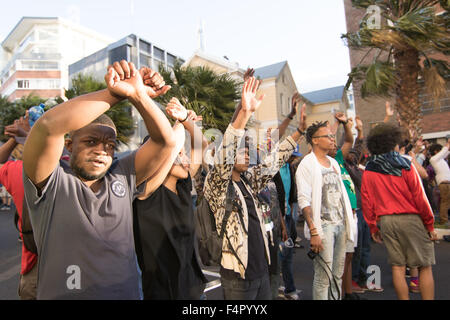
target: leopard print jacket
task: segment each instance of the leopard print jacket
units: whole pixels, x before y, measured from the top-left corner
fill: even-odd
[[[225,208],[226,197],[228,186],[231,180],[238,146],[244,134],[244,130],[236,130],[230,124],[225,133],[223,141],[216,154],[215,163],[206,178],[203,193],[214,214],[218,233],[220,234]],[[244,279],[248,261],[248,213],[245,205],[245,201],[238,187],[235,184],[235,195],[233,203],[233,208],[226,225],[226,234],[223,239],[221,264],[223,268],[237,272]],[[263,190],[273,177],[287,161],[297,145],[293,138],[289,137],[273,147],[271,153],[267,155],[262,163],[248,169],[244,174],[248,184],[243,180],[244,184],[253,196],[264,240],[267,259],[270,263],[268,243],[268,238],[263,218],[264,204],[259,201],[257,195]],[[221,154],[225,155],[223,162],[220,158]]]

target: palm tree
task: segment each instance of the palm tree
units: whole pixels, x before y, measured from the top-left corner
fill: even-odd
[[[203,117],[203,126],[205,129],[214,128],[218,129],[224,133],[231,119],[236,107],[236,102],[240,97],[240,82],[231,78],[229,74],[223,74],[219,75],[209,68],[201,66],[195,67],[188,66],[182,67],[180,63],[176,61],[173,70],[165,69],[161,64],[158,71],[163,77],[166,83],[172,86],[166,95],[157,98],[158,102],[165,104],[173,97],[177,97],[187,109],[191,109]]]
[[[113,106],[115,107],[109,109],[106,113],[113,121],[115,123],[117,130],[117,139],[122,143],[127,144],[131,135],[134,133],[134,127],[133,120],[131,116],[131,107],[128,101],[123,101]],[[71,99],[77,96],[101,90],[107,87],[105,82],[96,80],[92,75],[78,74],[72,79],[72,87],[64,92],[67,99]],[[63,102],[60,98],[58,102]]]
[[[427,92],[434,98],[435,104],[439,104],[439,99],[445,95],[449,71],[446,59],[449,53],[450,43],[448,30],[449,26],[449,0],[351,0],[353,7],[367,10],[371,6],[377,6],[384,21],[375,27],[370,22],[371,14],[367,14],[363,19],[357,32],[341,35],[350,49],[368,50],[357,66],[352,69],[347,84],[347,89],[351,82],[356,81],[360,83],[360,90],[362,98],[372,95],[395,96],[395,105],[403,125],[410,132],[410,137],[414,142],[420,136],[422,115],[419,97],[422,82]],[[444,10],[438,14],[436,10],[440,6]]]

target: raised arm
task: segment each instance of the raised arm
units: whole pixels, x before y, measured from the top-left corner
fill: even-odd
[[[393,109],[392,109],[389,101],[386,101],[385,106],[385,117],[383,121],[385,123],[389,122],[390,118],[394,115],[394,113]]]
[[[354,137],[353,139],[352,127],[352,123],[347,117],[344,113],[339,112],[335,114],[335,117],[338,122],[338,123],[343,124],[344,128],[344,142],[341,148],[342,154],[343,154],[343,158],[346,159],[353,145]]]
[[[286,130],[290,123],[294,118],[298,111],[298,107],[300,100],[300,96],[297,91],[292,98],[292,108],[290,113],[287,118],[283,120],[283,122],[279,125],[278,129],[279,133],[279,139],[281,139],[284,135],[286,131]],[[305,103],[301,108],[306,107]]]
[[[214,165],[206,177],[204,189],[204,196],[208,201],[213,212],[224,205],[228,184],[231,179],[233,168],[235,163],[238,145],[244,134],[244,129],[252,113],[258,109],[264,96],[256,98],[256,91],[260,82],[253,77],[251,77],[244,82],[242,90],[242,106],[234,120],[228,127],[225,133],[221,144],[216,151],[214,159]]]
[[[186,121],[182,122],[185,129],[189,132],[191,139],[191,159],[189,172],[190,172],[191,177],[194,177],[197,173],[202,164],[203,151],[208,147],[208,140],[204,136],[201,129],[196,125],[196,119],[198,118],[196,114],[193,110],[188,110],[188,117]]]
[[[10,137],[7,142],[0,146],[0,166],[7,161],[9,157],[15,148],[19,143],[23,144],[30,130],[30,126],[28,120],[28,110],[25,116],[21,117],[17,120],[15,120],[13,124],[6,126],[4,131],[5,135]]]
[[[265,188],[267,184],[279,170],[289,159],[296,147],[301,141],[303,139],[306,128],[306,105],[302,106],[299,127],[294,133],[282,141],[277,143],[271,147],[271,151],[262,159],[260,164],[249,169],[245,174],[247,178],[251,183],[251,187],[258,192]]]
[[[107,82],[108,88],[112,94],[127,97],[138,111],[143,119],[147,130],[151,138],[137,150],[135,159],[136,185],[139,185],[157,173],[159,168],[169,159],[176,145],[176,140],[171,126],[167,118],[153,100],[155,98],[166,93],[170,88],[170,86],[166,86],[160,74],[148,68],[141,68],[138,72],[132,63],[122,63],[116,63],[108,70],[114,74],[119,74],[120,80],[115,76],[109,78]]]
[[[170,171],[177,156],[184,145],[185,138],[185,134],[183,126],[177,121],[173,127],[173,131],[176,141],[176,145],[169,156],[166,161],[164,161],[155,174],[152,176],[145,182],[146,184],[144,191],[139,195],[138,199],[143,200],[147,198],[156,190],[162,185],[167,176]]]

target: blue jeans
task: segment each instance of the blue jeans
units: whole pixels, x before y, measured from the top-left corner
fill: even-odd
[[[345,224],[336,225],[323,223],[322,226],[323,231],[322,244],[324,249],[320,253],[321,258],[316,256],[313,262],[314,269],[313,290],[313,300],[326,300],[331,299],[330,288],[335,298],[341,296],[342,288],[342,277],[344,269],[346,249],[346,239]],[[336,281],[336,286],[333,280],[333,276]],[[330,285],[330,280],[331,278],[331,288]]]
[[[247,280],[238,278],[231,280],[221,277],[221,282],[223,290],[225,300],[270,300],[272,299],[270,282],[269,275],[268,273],[261,278],[253,280]]]
[[[299,203],[295,202],[292,204],[291,213],[292,211],[292,216],[295,224],[296,223],[297,223],[299,215],[298,214],[298,204]],[[295,241],[295,239],[292,240]]]
[[[361,286],[366,285],[367,279],[367,269],[369,265],[370,261],[371,239],[370,230],[365,220],[364,219],[362,209],[356,210],[358,221],[358,233],[357,246],[353,255],[352,266],[352,279],[356,282]]]
[[[296,288],[294,283],[293,272],[293,258],[294,248],[290,248],[284,247],[282,252],[280,252],[280,256],[282,276],[285,288],[285,293],[295,292]],[[286,228],[288,232],[288,236],[291,237],[294,242],[296,238],[292,238],[292,223],[295,227],[295,222],[292,215],[286,215],[285,220],[286,224]]]
[[[196,207],[196,204],[198,196],[196,195],[191,195],[192,203],[194,211],[195,211]]]

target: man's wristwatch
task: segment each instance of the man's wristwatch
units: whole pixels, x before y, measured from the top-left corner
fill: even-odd
[[[303,135],[301,136],[305,135],[305,132],[304,132],[298,128],[297,129],[297,131],[301,134],[299,135]]]

